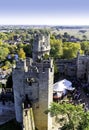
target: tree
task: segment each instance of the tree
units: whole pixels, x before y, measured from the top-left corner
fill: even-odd
[[[17,50],[17,46],[15,45],[9,45],[8,48],[11,54],[14,54]]]
[[[0,32],[0,39],[4,40],[8,40],[7,34],[6,34],[2,32]]]
[[[64,32],[64,36],[63,34],[64,38],[68,38],[69,40],[70,36],[67,32]]]
[[[81,48],[84,52],[84,54],[89,54],[89,42],[88,41],[85,41],[81,42]]]
[[[23,32],[21,35],[21,40],[24,41],[26,40],[26,32]]]
[[[69,41],[70,37],[70,35],[66,32],[64,32],[63,38],[63,42]]]
[[[0,39],[0,47],[3,43],[2,42],[2,39]]]
[[[9,49],[7,48],[5,48],[1,46],[0,49],[0,59],[1,61],[6,59],[6,58],[9,53]]]
[[[8,40],[13,40],[15,33],[14,32],[10,32],[8,35]]]
[[[57,103],[52,103],[51,106],[48,111],[49,112],[51,113],[51,116],[56,116],[57,121],[56,119],[57,122],[58,120],[61,124],[62,121],[63,124],[63,128],[62,126],[61,130],[80,130],[81,127],[81,130],[89,130],[86,128],[89,128],[89,111],[86,111],[85,113],[83,106],[81,105],[74,105],[69,103],[63,102],[60,103],[59,104]],[[61,114],[61,118],[60,116]]]
[[[9,61],[5,61],[5,67],[6,65],[8,69],[12,67],[11,63]]]
[[[62,56],[63,52],[62,44],[62,40],[51,39],[50,41],[51,47],[50,55],[55,58],[60,58]]]
[[[18,52],[19,58],[24,59],[26,58],[24,50],[21,48],[20,49]]]
[[[32,45],[31,44],[27,45],[29,44],[23,46],[24,53],[25,52],[27,57],[32,57]]]
[[[63,44],[63,58],[67,59],[71,59],[76,57],[77,55],[78,50],[80,49],[80,53],[84,53],[83,52],[81,49],[80,43],[76,43],[66,42]]]
[[[82,36],[82,37],[85,42],[87,40],[87,36],[85,35]]]
[[[43,57],[44,60],[47,60],[49,57],[48,53],[47,55],[46,53]]]
[[[17,47],[18,49],[23,48],[24,44],[21,42],[20,41],[17,45]]]

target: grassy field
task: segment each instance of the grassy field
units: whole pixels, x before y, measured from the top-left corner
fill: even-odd
[[[83,39],[83,35],[86,35],[88,41],[89,39],[89,28],[85,28],[81,29],[62,29],[56,30],[56,29],[51,32],[54,32],[58,34],[62,34],[62,35],[66,32],[71,36],[75,36],[76,38]],[[84,34],[83,32],[82,34],[81,30],[85,30]]]
[[[0,126],[0,130],[21,130],[21,126],[14,120],[9,121],[8,123],[4,123],[6,124]]]
[[[86,32],[85,33],[81,33],[79,29],[65,29],[58,31],[62,34],[64,34],[64,32],[66,32],[72,36],[72,35],[78,38],[82,39],[83,35],[87,35],[86,36],[89,41],[89,29],[80,29],[82,30],[86,30]]]

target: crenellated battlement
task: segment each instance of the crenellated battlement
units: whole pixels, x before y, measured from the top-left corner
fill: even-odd
[[[43,60],[40,62],[33,62],[33,66],[37,66],[39,68],[51,68],[53,64],[53,59],[49,59],[47,60]]]

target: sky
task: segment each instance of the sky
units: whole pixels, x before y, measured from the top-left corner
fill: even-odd
[[[8,24],[16,25],[20,24],[21,25],[56,25],[89,25],[89,0],[1,0],[0,3],[0,24],[3,25],[10,25]]]

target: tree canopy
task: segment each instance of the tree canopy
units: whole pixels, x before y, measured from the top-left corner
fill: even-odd
[[[50,40],[51,48],[50,55],[55,59],[56,58],[71,59],[76,57],[77,55],[78,50],[80,50],[80,53],[83,54],[84,52],[83,46],[86,44],[83,45],[82,43],[82,48],[81,50],[81,45],[78,41],[77,43],[71,42],[64,42],[60,39],[55,39],[54,35],[52,35]]]
[[[60,104],[56,103],[52,103],[50,109],[48,110],[51,114],[51,116],[56,116],[57,121],[59,121],[59,123],[62,123],[62,129],[60,130],[88,130],[89,128],[89,111],[85,111],[82,105],[74,105],[69,103],[63,102],[59,103]]]
[[[80,43],[75,43],[77,44],[68,42],[66,43],[64,43],[63,46],[63,58],[70,59],[75,58],[77,55],[78,50],[80,50],[80,53],[83,53],[82,49],[81,51],[81,47]]]
[[[9,53],[9,49],[4,47],[0,46],[0,59],[1,61],[5,60],[7,56]]]
[[[55,58],[60,58],[61,57],[63,53],[62,42],[61,40],[52,39],[50,40],[51,48],[50,55]]]
[[[19,58],[24,59],[26,58],[24,50],[21,48],[20,49],[18,52]]]

